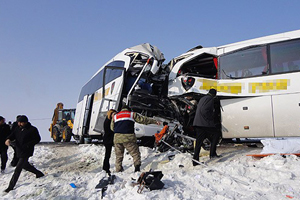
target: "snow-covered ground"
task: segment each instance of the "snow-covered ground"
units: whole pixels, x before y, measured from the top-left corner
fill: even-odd
[[[140,147],[142,158],[142,171],[148,171],[151,167],[155,170],[161,170],[164,175],[161,180],[165,184],[164,189],[151,191],[144,189],[141,194],[137,193],[138,186],[133,186],[133,178],[137,179],[142,172],[133,173],[132,158],[126,153],[123,164],[124,172],[114,173],[115,156],[113,149],[111,161],[112,172],[117,176],[115,184],[109,185],[103,199],[143,200],[144,199],[167,199],[171,200],[182,199],[247,199],[251,200],[258,199],[300,199],[300,159],[295,156],[284,157],[277,155],[266,157],[262,159],[255,159],[245,155],[249,154],[260,153],[261,148],[252,148],[242,145],[238,146],[228,145],[219,147],[217,150],[223,157],[209,161],[208,152],[203,152],[200,160],[205,162],[208,167],[202,166],[192,166],[191,155],[187,153],[181,154],[173,152],[159,153],[150,148]],[[35,155],[29,159],[38,169],[44,172],[47,176],[37,179],[31,173],[23,171],[14,190],[7,194],[3,192],[7,187],[14,169],[10,166],[6,169],[6,173],[1,175],[0,188],[1,192],[0,199],[101,199],[101,192],[95,188],[101,178],[107,175],[101,170],[104,156],[104,147],[100,145],[89,144],[79,145],[67,145],[57,144],[55,145],[36,145],[35,150]],[[167,162],[167,156],[176,154],[173,160]],[[12,149],[9,148],[9,163],[12,156]],[[76,188],[70,187],[71,183],[75,184]]]

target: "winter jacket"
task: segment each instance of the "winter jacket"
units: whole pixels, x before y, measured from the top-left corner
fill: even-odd
[[[131,112],[127,110],[124,110],[114,115],[114,132],[125,134],[130,134],[134,133],[134,122],[135,124],[134,116],[134,112]]]
[[[11,128],[11,132],[13,132],[16,128],[20,127],[18,125],[18,122],[16,121],[14,122],[13,123]]]
[[[114,142],[115,144],[119,143],[136,142],[137,140],[134,131],[134,123],[132,123],[132,127],[128,129],[133,130],[133,132],[131,133],[121,133],[115,132],[114,137]],[[133,118],[135,122],[143,124],[155,124],[157,121],[153,119],[146,117],[134,112],[132,112],[133,114]],[[114,130],[115,123],[114,120],[112,120],[111,125],[111,130]],[[129,111],[126,109],[122,109],[121,112],[124,111]]]
[[[24,158],[32,156],[34,151],[34,146],[40,142],[41,138],[38,131],[36,127],[33,126],[28,122],[25,127],[19,127],[14,130],[8,137],[8,139],[13,140],[15,140],[17,157],[20,158]]]
[[[10,134],[11,133],[10,130],[10,126],[5,123],[1,125],[0,126],[0,151],[4,149],[5,149],[9,148],[5,145],[5,142],[7,138]]]
[[[209,94],[207,94],[207,95],[201,98],[197,106],[196,114],[193,122],[193,126],[202,127],[215,127],[214,116],[214,98]]]
[[[114,133],[110,128],[111,120],[110,120],[106,117],[104,121],[104,130],[103,143],[106,144],[113,144],[114,134]]]

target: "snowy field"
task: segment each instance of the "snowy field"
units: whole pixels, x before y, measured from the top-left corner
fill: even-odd
[[[159,153],[150,148],[140,147],[142,158],[142,171],[147,171],[151,168],[162,171],[164,175],[161,180],[165,184],[164,189],[152,191],[144,189],[141,194],[137,193],[138,186],[133,186],[131,178],[137,179],[142,172],[133,173],[132,158],[126,153],[123,164],[124,172],[114,173],[115,156],[113,149],[111,161],[112,172],[117,176],[115,184],[109,186],[102,199],[122,199],[126,200],[161,199],[175,200],[180,199],[245,199],[249,200],[264,199],[300,199],[300,159],[295,156],[284,157],[277,155],[266,157],[262,159],[255,159],[246,155],[261,152],[261,148],[251,148],[244,145],[236,146],[234,144],[218,147],[217,151],[223,156],[214,160],[209,160],[207,152],[203,152],[200,161],[204,161],[207,166],[192,166],[191,155],[187,153],[181,154],[174,152]],[[36,145],[35,150],[35,155],[29,159],[37,168],[47,175],[37,180],[33,174],[23,171],[14,190],[7,194],[3,192],[7,187],[14,169],[10,166],[6,169],[6,173],[1,175],[0,189],[1,193],[0,199],[69,199],[101,199],[101,192],[95,188],[101,178],[107,175],[102,170],[104,146],[91,144],[77,145],[68,145],[57,144],[53,145]],[[168,155],[176,154],[173,160],[168,162]],[[12,149],[9,147],[9,163],[12,156]],[[71,183],[75,184],[76,188],[70,187]]]

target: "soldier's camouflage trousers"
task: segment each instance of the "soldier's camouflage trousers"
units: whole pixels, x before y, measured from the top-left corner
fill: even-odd
[[[134,166],[141,165],[141,157],[140,153],[139,148],[136,142],[127,142],[125,143],[118,143],[114,145],[115,147],[116,160],[115,164],[116,168],[116,172],[119,172],[123,170],[122,165],[122,163],[124,155],[124,150],[126,149],[132,157],[133,158]]]

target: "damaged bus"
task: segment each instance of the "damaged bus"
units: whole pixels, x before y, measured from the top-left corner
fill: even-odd
[[[101,139],[103,132],[103,123],[106,116],[106,112],[110,109],[120,110],[123,104],[128,104],[134,111],[149,117],[164,118],[164,121],[175,118],[167,98],[168,83],[167,79],[169,70],[162,64],[165,60],[163,55],[158,48],[147,43],[126,49],[117,55],[98,70],[94,76],[85,84],[81,90],[77,104],[73,131],[74,139],[83,144],[84,138]],[[153,125],[144,125],[135,123],[135,132],[137,137],[143,139],[147,140],[147,137],[152,136],[161,130],[163,126]]]
[[[168,96],[175,106],[181,117],[178,121],[186,127],[191,127],[197,103],[202,96],[206,94],[210,88],[214,88],[218,91],[217,95],[221,105],[221,111],[217,112],[216,123],[220,125],[223,138],[250,138],[273,137],[287,137],[300,136],[300,123],[299,125],[300,114],[300,30],[288,32],[259,38],[217,47],[209,48],[203,48],[199,46],[171,60],[167,66],[170,70],[168,90]]]
[[[82,142],[85,137],[100,139],[103,133],[103,122],[107,111],[112,108],[118,111],[125,102],[135,111],[149,117],[157,118],[163,121],[173,122],[183,128],[179,132],[184,135],[194,137],[192,125],[198,101],[212,88],[218,91],[215,108],[216,112],[215,121],[222,134],[222,138],[251,138],[274,137],[287,137],[300,136],[299,120],[300,114],[300,30],[298,30],[215,47],[205,48],[198,46],[171,60],[167,65],[163,65],[164,57],[158,48],[147,43],[126,49],[117,55],[103,66],[83,87],[80,93],[75,116],[73,132],[75,139]],[[153,135],[161,130],[163,126],[151,125],[142,125],[136,123],[135,132],[138,138],[146,138]]]

